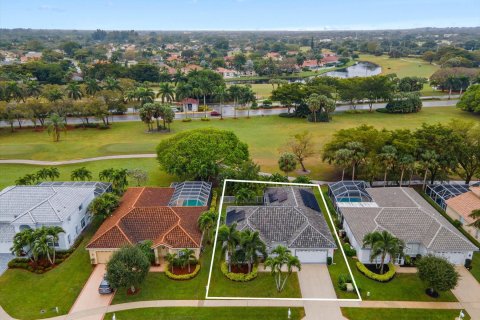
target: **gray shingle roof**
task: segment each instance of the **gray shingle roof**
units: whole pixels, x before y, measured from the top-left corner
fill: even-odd
[[[96,188],[94,193],[96,197],[106,192],[111,191],[112,184],[107,182],[93,181],[45,181],[38,184],[40,186],[61,186],[66,187],[64,186],[73,187],[92,187]]]
[[[300,199],[299,192],[300,188],[285,187],[287,188],[270,188],[266,190],[266,194],[274,189],[283,189],[288,195],[288,199],[284,204],[275,202],[262,206],[231,206],[227,208],[227,221],[233,223],[235,219],[228,218],[238,216],[234,213],[241,211],[245,211],[245,218],[237,222],[237,226],[239,230],[249,229],[259,231],[261,237],[270,249],[279,243],[283,243],[287,246],[293,248],[336,248],[335,242],[330,232],[327,224],[321,212],[316,211],[304,206]]]
[[[390,187],[386,188],[367,188],[366,190],[380,207],[376,208],[354,207],[342,207],[340,210],[355,238],[360,244],[366,234],[375,230],[386,230],[407,243],[420,243],[430,250],[439,251],[469,251],[478,249],[454,227],[424,199],[414,189],[410,188]]]
[[[80,206],[86,199],[94,193],[95,187],[34,186],[14,186],[7,188],[0,192],[0,222],[14,222],[24,224],[41,223],[56,223],[64,221],[72,212],[78,212]]]
[[[3,242],[11,242],[15,234],[15,231],[13,226],[12,226],[8,223],[0,223],[0,243]]]

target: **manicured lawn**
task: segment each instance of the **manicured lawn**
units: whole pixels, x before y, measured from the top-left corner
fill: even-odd
[[[265,99],[270,97],[272,90],[272,85],[267,83],[263,83],[265,84],[251,84],[252,88],[252,89],[255,93],[260,99]]]
[[[446,310],[414,309],[394,309],[372,308],[341,308],[342,314],[350,320],[382,320],[386,319],[393,320],[408,320],[412,319],[433,320],[451,320],[457,318],[461,310]],[[464,310],[465,320],[471,319],[469,315]]]
[[[107,160],[97,161],[79,164],[56,166],[59,170],[61,175],[58,181],[70,180],[71,171],[77,168],[84,166],[88,168],[92,172],[93,180],[98,180],[98,174],[101,170],[112,167],[115,168],[125,168],[129,169],[134,168],[140,168],[148,172],[148,180],[146,185],[161,186],[167,186],[176,179],[160,170],[157,160],[153,158],[148,158],[144,159],[127,159]],[[34,173],[44,166],[10,164],[0,165],[0,190],[9,185],[13,185],[16,179],[28,173]],[[136,181],[130,181],[129,186],[136,186]]]
[[[203,252],[200,261],[201,265],[201,269],[199,273],[195,278],[185,281],[177,281],[170,279],[163,273],[159,273],[153,272],[149,273],[146,280],[140,287],[140,292],[134,295],[127,295],[125,290],[118,290],[111,304],[118,304],[128,302],[150,300],[198,300],[205,299],[207,281],[211,255],[211,248],[209,248]]]
[[[419,114],[385,114],[381,113],[343,114],[334,115],[332,123],[310,123],[303,119],[290,119],[273,116],[235,119],[228,119],[221,121],[216,119],[208,122],[196,121],[185,123],[176,121],[172,126],[172,134],[151,134],[145,133],[145,126],[139,122],[115,123],[110,130],[90,129],[86,130],[80,129],[68,132],[67,136],[62,136],[62,141],[55,144],[45,132],[33,132],[30,128],[11,134],[8,129],[0,129],[0,157],[6,159],[60,160],[91,157],[116,154],[139,153],[154,153],[158,141],[184,130],[206,127],[232,130],[238,135],[240,139],[248,144],[251,156],[261,167],[261,171],[272,172],[278,172],[278,164],[279,150],[286,142],[291,135],[307,130],[314,136],[314,143],[317,154],[305,162],[308,169],[312,171],[311,178],[326,180],[333,180],[338,175],[331,166],[321,161],[320,152],[326,142],[330,140],[334,132],[340,129],[366,124],[379,128],[395,129],[400,128],[417,128],[424,122],[430,123],[447,122],[452,119],[480,120],[480,116],[467,113],[453,108],[441,107],[439,108],[424,108]],[[1,185],[10,184],[20,175],[16,174],[9,174],[12,178],[6,183],[2,181],[5,177],[0,177]],[[0,166],[1,171],[8,171],[9,167]],[[141,160],[128,160],[136,165]],[[150,165],[154,166],[155,160],[151,159]],[[89,167],[91,163],[85,165]]]
[[[365,54],[360,56],[358,60],[361,61],[368,61],[376,64],[382,67],[382,74],[390,74],[395,73],[400,78],[408,76],[416,76],[420,77],[429,78],[434,72],[440,68],[439,66],[429,63],[418,58],[411,58],[407,57],[403,58],[390,58],[385,55],[381,56],[377,56]]]
[[[475,252],[473,256],[473,260],[472,262],[473,268],[470,270],[472,274],[477,280],[479,283],[480,281],[480,252]]]
[[[190,307],[168,307],[164,308],[147,308],[123,311],[114,313],[117,318],[123,320],[135,320],[139,319],[148,320],[234,320],[254,320],[258,319],[267,320],[272,320],[287,319],[288,308],[284,307],[204,307],[200,308]],[[291,320],[299,320],[303,318],[305,313],[303,308],[291,308]],[[110,319],[114,314],[107,314],[105,319]]]
[[[0,304],[12,317],[22,319],[33,319],[51,317],[58,315],[53,308],[59,307],[59,314],[67,314],[91,273],[92,269],[88,253],[85,249],[85,246],[96,229],[96,225],[92,225],[86,233],[82,243],[69,258],[56,268],[42,275],[35,274],[25,270],[15,269],[8,269],[0,278]],[[45,313],[41,314],[41,310],[45,310]]]
[[[390,281],[386,283],[381,283],[370,279],[366,277],[358,271],[355,265],[356,260],[351,258],[347,258],[355,280],[359,288],[362,299],[367,300],[396,301],[458,301],[451,291],[442,293],[438,299],[432,298],[425,294],[425,287],[416,274],[398,274]],[[330,275],[338,298],[356,298],[356,294],[346,292],[339,290],[337,286],[339,274],[349,274],[344,260],[340,251],[336,250],[334,257],[335,265],[329,266]],[[322,188],[327,203],[331,208],[331,204],[326,192],[326,186]],[[367,296],[367,292],[370,292],[370,296]],[[321,209],[324,210],[323,203]],[[335,212],[331,209],[331,213]]]

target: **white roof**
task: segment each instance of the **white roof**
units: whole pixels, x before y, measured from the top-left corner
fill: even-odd
[[[38,186],[13,186],[5,189],[0,192],[0,222],[13,222],[21,224],[50,223],[56,223],[64,221],[68,216],[74,212],[78,212],[80,205],[89,197],[93,195],[95,188],[91,187]]]

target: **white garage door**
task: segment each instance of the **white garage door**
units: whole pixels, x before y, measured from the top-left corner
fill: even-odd
[[[97,251],[96,253],[97,259],[97,263],[104,264],[108,262],[110,258],[113,253],[113,251]]]
[[[298,248],[295,252],[296,255],[302,263],[326,263],[327,261],[327,251],[325,250],[298,250]]]
[[[466,257],[465,253],[461,252],[438,252],[434,255],[446,258],[447,260],[456,265],[463,265],[465,262]]]
[[[10,249],[12,247],[13,243],[11,242],[0,242],[0,253],[9,253],[11,252]]]

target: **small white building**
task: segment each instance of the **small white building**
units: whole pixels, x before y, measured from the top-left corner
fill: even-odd
[[[99,194],[99,189],[95,182],[48,182],[47,185],[25,186],[10,186],[0,192],[0,253],[9,253],[13,243],[13,238],[16,233],[28,228],[35,229],[44,226],[60,226],[65,232],[60,234],[56,249],[63,250],[69,249],[91,220],[88,210],[89,203]],[[105,186],[101,192],[110,188],[109,184],[101,184]]]
[[[221,74],[224,79],[230,78],[234,78],[238,76],[239,76],[239,74],[236,70],[219,67],[215,70],[220,74]]]
[[[187,98],[180,101],[180,103],[184,112],[187,111],[193,112],[197,112],[198,111],[199,103],[199,99]]]

